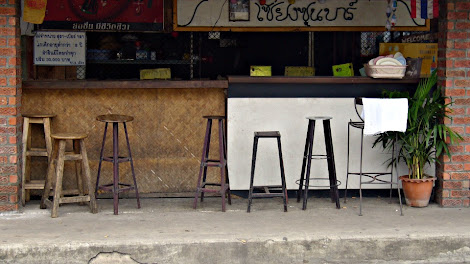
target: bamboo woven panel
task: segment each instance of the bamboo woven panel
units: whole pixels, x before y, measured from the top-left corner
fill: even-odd
[[[194,192],[197,180],[207,120],[202,118],[203,115],[225,115],[225,97],[223,89],[93,89],[53,90],[25,89],[22,98],[22,112],[54,113],[58,116],[52,119],[52,133],[63,132],[85,132],[90,136],[85,140],[94,184],[96,179],[99,157],[105,124],[95,120],[96,116],[104,114],[120,114],[134,116],[134,121],[127,123],[127,126],[139,191],[143,193],[166,192]],[[33,159],[32,179],[44,178],[47,162],[43,159]],[[74,188],[76,182],[72,163],[65,166],[64,188]],[[112,183],[112,163],[103,162],[100,184]],[[210,157],[218,160],[218,129],[214,123]],[[120,182],[132,183],[129,163],[120,163]],[[127,156],[123,126],[119,125],[119,155]],[[112,125],[109,124],[105,150],[105,155],[112,156]],[[33,146],[43,143],[41,126],[34,126]],[[209,180],[216,182],[220,174],[217,168],[209,168]]]

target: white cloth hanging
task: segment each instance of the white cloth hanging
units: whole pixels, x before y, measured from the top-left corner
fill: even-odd
[[[408,99],[404,98],[383,99],[373,98],[362,98],[363,106],[364,130],[364,135],[374,135],[389,131],[398,131],[402,132],[406,131],[407,126],[408,108]]]

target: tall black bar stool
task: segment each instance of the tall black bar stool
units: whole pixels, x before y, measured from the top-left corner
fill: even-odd
[[[225,212],[226,208],[226,204],[225,200],[228,195],[228,203],[231,204],[231,198],[227,166],[226,151],[226,142],[223,121],[225,120],[225,116],[203,116],[203,118],[207,119],[207,124],[203,149],[198,179],[193,208],[196,209],[199,196],[201,193],[201,202],[203,202],[205,192],[220,192],[222,199],[222,212]],[[217,120],[219,133],[218,137],[219,143],[219,160],[210,160],[209,158],[212,124],[213,120]],[[220,167],[220,183],[206,182],[207,172],[207,167]],[[206,188],[206,186],[220,186],[220,189],[214,189]]]
[[[252,199],[254,197],[283,197],[284,208],[284,212],[287,212],[287,194],[285,178],[284,167],[282,155],[281,141],[280,138],[281,136],[279,131],[264,131],[260,132],[254,132],[254,139],[252,160],[251,177],[250,181],[249,198],[247,212],[249,213],[251,209]],[[258,142],[259,138],[273,138],[277,139],[279,158],[280,163],[281,181],[281,185],[259,186],[254,186],[253,184],[254,180],[257,151]],[[265,191],[264,193],[253,193],[254,189],[261,189]],[[281,188],[281,193],[274,193],[270,191],[273,189],[278,189]]]
[[[111,114],[107,115],[101,115],[96,117],[96,120],[105,123],[104,133],[101,151],[96,184],[95,195],[96,197],[98,190],[101,190],[113,193],[113,200],[114,214],[118,216],[119,193],[132,190],[135,190],[137,202],[137,208],[141,208],[139,195],[130,147],[126,123],[135,119],[131,116]],[[102,161],[113,162],[113,183],[102,185],[99,184]],[[131,169],[134,185],[121,183],[119,181],[119,163],[123,162],[130,162]],[[104,157],[104,150],[108,124],[112,122],[113,128],[113,153],[112,157]],[[128,153],[128,157],[119,156],[118,123],[122,123],[124,127]]]
[[[303,194],[303,204],[302,209],[305,210],[307,206],[308,190],[309,187],[325,187],[323,186],[319,186],[309,185],[311,180],[328,180],[329,182],[331,200],[336,203],[336,208],[340,210],[340,205],[338,187],[340,184],[336,177],[336,173],[332,140],[330,121],[332,117],[315,116],[313,117],[306,117],[309,121],[304,152],[301,175],[300,180],[296,182],[299,184],[299,189],[297,193],[297,202],[300,202],[301,196]],[[326,150],[326,155],[313,155],[312,152],[314,137],[315,124],[317,120],[323,121],[324,134]],[[312,159],[327,159],[329,178],[310,177]]]
[[[403,215],[402,206],[401,194],[399,185],[398,180],[398,174],[395,182],[393,179],[393,166],[390,166],[390,171],[374,172],[363,172],[363,165],[364,133],[364,121],[360,114],[358,109],[358,105],[362,105],[362,98],[354,98],[355,111],[360,121],[354,121],[350,120],[348,123],[348,137],[347,160],[347,175],[345,187],[344,204],[347,200],[348,180],[350,175],[358,175],[360,180],[359,184],[360,206],[359,216],[362,216],[362,184],[390,184],[390,199],[389,203],[391,203],[393,187],[395,185],[397,186],[400,206],[400,214]],[[360,150],[360,158],[359,171],[350,171],[350,132],[351,128],[359,129],[361,137]],[[395,148],[395,144],[393,144],[391,158],[394,159]],[[388,176],[386,175],[390,175],[390,180],[384,179],[383,176]],[[363,177],[368,177],[364,181]]]

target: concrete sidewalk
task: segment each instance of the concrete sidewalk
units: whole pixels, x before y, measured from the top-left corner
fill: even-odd
[[[400,216],[397,199],[391,205],[386,198],[366,198],[363,203],[363,216],[358,216],[359,199],[351,199],[339,210],[326,198],[310,198],[307,211],[301,211],[301,203],[289,199],[289,213],[282,212],[282,199],[254,199],[251,213],[246,213],[247,200],[240,198],[233,199],[233,203],[224,214],[220,210],[220,198],[207,198],[197,210],[192,209],[192,198],[162,198],[158,199],[142,199],[142,209],[136,209],[136,199],[120,199],[120,215],[113,215],[112,199],[98,199],[99,214],[90,214],[87,207],[73,204],[60,206],[58,219],[50,219],[50,210],[40,210],[38,201],[29,202],[22,212],[0,214],[0,263],[226,263],[425,263],[470,263],[470,208],[450,209],[431,205],[426,208],[412,208],[404,206],[404,216]]]

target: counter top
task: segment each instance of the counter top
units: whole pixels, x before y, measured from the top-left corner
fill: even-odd
[[[419,83],[419,78],[388,79],[376,79],[368,77],[363,77],[359,76],[355,77],[338,77],[324,76],[302,77],[275,76],[263,77],[236,76],[228,76],[228,83],[262,83],[291,84],[369,84],[400,83],[404,84],[415,83]]]
[[[23,81],[23,89],[130,89],[151,89],[180,88],[184,89],[203,88],[213,88],[224,89],[228,88],[228,80],[193,80],[183,81],[161,80],[34,80],[32,81]]]

